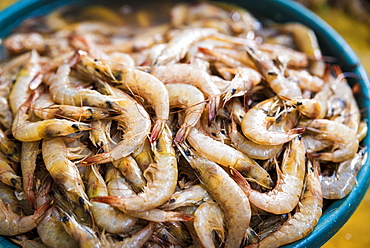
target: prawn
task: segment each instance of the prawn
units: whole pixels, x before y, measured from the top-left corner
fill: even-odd
[[[90,125],[86,123],[65,120],[59,119],[50,119],[41,121],[33,122],[28,121],[29,116],[27,113],[29,107],[29,103],[27,101],[25,104],[20,106],[14,120],[12,127],[12,133],[15,139],[24,142],[30,142],[40,140],[46,138],[51,138],[58,137],[80,132],[86,130],[90,130]]]
[[[159,66],[153,67],[150,71],[151,74],[160,80],[165,84],[176,83],[183,83],[190,84],[196,87],[202,91],[204,95],[208,97],[208,117],[211,122],[216,116],[216,112],[219,106],[220,98],[221,93],[217,86],[212,80],[208,73],[192,65],[186,64],[170,64],[172,65]]]
[[[3,221],[0,225],[1,229],[0,230],[0,235],[13,236],[21,234],[29,231],[35,228],[40,222],[44,217],[47,210],[52,206],[53,202],[49,201],[45,203],[36,210],[33,215],[21,216],[16,214],[9,208],[5,205],[2,199],[0,199],[0,219]]]
[[[323,139],[327,139],[331,140],[335,142],[332,148],[332,152],[311,153],[310,156],[317,159],[326,161],[341,162],[345,161],[354,157],[358,149],[359,143],[355,131],[343,124],[333,121],[325,119],[316,119],[312,120],[300,121],[300,126],[304,126],[306,130],[315,134],[316,138]]]
[[[194,185],[179,191],[176,191],[171,197],[168,201],[168,202],[161,206],[162,209],[171,210],[184,206],[189,205],[196,204],[207,197],[208,195],[207,191],[200,185]]]
[[[111,88],[115,98],[116,97],[120,100],[116,103],[122,108],[119,115],[111,118],[111,119],[116,121],[123,126],[124,130],[124,135],[119,143],[111,150],[104,153],[101,153],[85,159],[82,163],[89,164],[96,163],[100,164],[104,163],[111,162],[118,160],[129,155],[141,146],[146,138],[150,131],[151,123],[149,115],[142,105],[123,92],[118,89]]]
[[[205,107],[204,98],[203,93],[195,87],[191,85],[183,84],[179,83],[177,84],[166,84],[166,88],[168,92],[169,96],[169,102],[171,107],[180,107],[185,109],[185,117],[184,122],[179,129],[175,137],[175,141],[179,142],[185,140],[191,128],[195,126],[202,114]]]
[[[265,145],[277,145],[282,144],[288,142],[293,139],[300,135],[304,130],[304,128],[293,128],[286,132],[277,131],[269,130],[269,126],[271,123],[268,117],[273,109],[279,101],[276,97],[274,97],[263,101],[259,103],[249,110],[244,116],[242,120],[241,127],[243,134],[249,139],[254,142],[258,144]]]
[[[91,201],[91,211],[95,221],[97,225],[106,231],[112,233],[117,233],[126,232],[132,229],[135,224],[137,219],[126,214],[114,208],[107,204]],[[99,172],[97,167],[92,165],[90,168],[87,185],[87,193],[90,198],[101,196],[108,196],[108,190],[103,178]]]
[[[22,179],[21,177],[17,175],[12,166],[12,164],[7,158],[7,157],[0,152],[0,181],[1,181],[5,184],[10,185],[8,186],[14,187],[18,189],[22,189]]]
[[[282,148],[283,144],[277,145],[261,145],[249,140],[237,130],[236,124],[233,120],[232,122],[232,126],[231,131],[229,134],[230,139],[232,143],[232,146],[236,148],[238,150],[244,153],[251,158],[254,159],[266,160],[271,158],[275,156]]]
[[[235,171],[234,178],[245,192],[251,203],[261,209],[274,214],[283,214],[291,212],[299,202],[299,198],[303,187],[305,172],[305,149],[300,137],[297,137],[291,141],[288,148],[286,149],[281,167],[281,172],[278,166],[276,166],[278,174],[278,180],[274,189],[266,193],[261,193],[252,189],[243,177]]]
[[[189,134],[187,140],[194,149],[209,159],[213,161],[226,167],[232,167],[246,174],[248,180],[255,182],[266,188],[271,188],[272,184],[272,181],[268,173],[255,161],[243,153],[230,146],[215,140],[203,133],[199,129],[193,128]]]
[[[152,143],[152,147],[154,154],[155,164],[150,164],[148,168],[144,172],[144,176],[147,181],[147,185],[140,194],[125,198],[111,197],[95,197],[91,200],[110,204],[114,206],[118,205],[121,210],[128,211],[149,210],[164,204],[171,196],[174,192],[176,187],[178,170],[177,167],[177,162],[174,150],[172,146],[171,132],[167,126],[163,131],[158,140],[154,143]]]
[[[148,73],[136,69],[125,67],[124,65],[117,63],[111,63],[100,60],[94,59],[85,54],[80,54],[80,58],[77,67],[78,70],[92,76],[96,76],[101,79],[107,79],[115,86],[139,95],[149,102],[152,106],[156,114],[157,119],[153,127],[150,140],[154,142],[159,136],[164,127],[169,115],[169,102],[168,93],[163,83],[158,79]]]
[[[66,145],[62,138],[54,138],[48,140],[44,139],[42,142],[42,154],[46,169],[48,170],[51,176],[58,184],[62,186],[65,191],[67,195],[72,201],[81,205],[87,210],[91,205],[88,200],[85,190],[84,185],[79,172],[76,165],[67,158],[68,153]]]
[[[154,66],[165,65],[171,63],[175,63],[179,62],[183,58],[184,58],[190,47],[194,43],[204,38],[217,34],[219,32],[215,29],[209,28],[193,28],[191,29],[185,29],[180,31],[174,38],[169,41],[166,47],[154,62]]]
[[[338,169],[330,176],[326,176],[320,175],[321,186],[322,190],[323,197],[326,199],[341,199],[345,197],[352,189],[356,182],[356,177],[358,173],[361,169],[365,162],[366,162],[368,153],[366,148],[362,148],[353,158],[346,161],[340,163]]]
[[[298,240],[304,237],[311,232],[318,222],[322,214],[323,201],[319,177],[318,167],[308,162],[308,166],[306,180],[306,186],[300,199],[300,201],[295,212],[277,231],[272,233],[261,241],[259,242],[258,247],[279,247]]]
[[[176,145],[178,148],[187,161],[188,161],[193,169],[198,173],[199,179],[210,195],[221,207],[225,216],[225,226],[227,230],[227,234],[225,238],[225,247],[238,247],[240,246],[247,228],[248,228],[251,216],[251,211],[250,204],[248,199],[242,190],[228,174],[225,170],[222,169],[219,165],[203,156],[198,152],[191,149],[184,143]]]
[[[215,231],[221,239],[221,243],[223,243],[225,238],[225,232],[224,225],[225,219],[224,214],[220,206],[216,203],[212,201],[205,201],[197,208],[194,214],[195,218],[194,219],[194,226],[197,234],[204,248],[211,248],[218,247],[214,243],[212,232]]]
[[[32,81],[38,74],[41,70],[40,61],[40,57],[38,53],[34,50],[30,53],[30,58],[27,64],[18,72],[15,83],[13,85],[9,95],[9,101],[10,105],[13,115],[17,115],[16,114],[20,106],[22,106],[29,99],[31,95],[31,91],[30,87],[29,87]]]
[[[250,68],[244,67],[236,69],[237,73],[231,81],[231,83],[225,90],[226,93],[223,99],[225,103],[229,101],[231,98],[241,96],[243,95],[261,82],[261,75],[255,70]]]
[[[121,210],[129,215],[133,217],[144,219],[149,221],[158,222],[181,221],[188,221],[193,220],[193,216],[182,212],[166,211],[159,209],[154,208],[152,209],[141,211],[128,211],[125,209],[121,208],[122,204],[121,205],[122,199],[131,197],[136,195],[130,186],[124,178],[120,177],[119,173],[115,172],[112,176],[107,185],[108,192],[111,199],[114,199],[109,204]],[[106,197],[101,198],[95,197],[94,199],[100,200],[101,199],[106,201],[110,199]]]
[[[20,160],[20,152],[16,144],[10,140],[4,132],[0,128],[0,151],[14,162],[19,162]]]

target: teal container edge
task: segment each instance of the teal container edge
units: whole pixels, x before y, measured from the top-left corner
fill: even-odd
[[[370,84],[368,76],[357,56],[342,37],[332,28],[318,16],[301,5],[290,0],[261,0],[257,1],[247,0],[236,0],[232,1],[228,1],[245,8],[252,12],[258,18],[263,16],[278,22],[287,22],[291,21],[303,23],[315,31],[324,55],[336,57],[340,63],[343,71],[355,73],[362,88],[362,94],[358,99],[360,108],[365,108],[364,117],[367,118],[370,104]],[[355,211],[366,193],[370,185],[370,164],[369,157],[366,163],[358,175],[356,185],[348,196],[340,200],[333,202],[325,211],[314,231],[305,238],[284,247],[290,248],[297,247],[320,247],[332,237],[348,220]],[[0,12],[0,39],[8,35],[27,18],[35,17],[46,14],[60,7],[70,4],[88,2],[85,0],[22,0]],[[8,248],[17,247],[7,240],[0,237],[0,247]],[[368,135],[364,141],[364,145],[369,146],[370,138]]]

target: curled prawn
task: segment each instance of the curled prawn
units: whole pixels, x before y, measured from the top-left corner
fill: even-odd
[[[259,103],[249,110],[244,116],[241,124],[241,128],[244,135],[249,139],[253,141],[258,144],[265,145],[277,145],[282,144],[288,142],[293,139],[300,135],[304,130],[303,128],[293,128],[286,132],[277,131],[269,130],[269,126],[271,123],[269,120],[268,115],[277,102],[278,100],[275,98],[271,98],[266,100]]]
[[[292,211],[298,203],[303,186],[305,173],[305,149],[300,137],[298,137],[292,140],[288,148],[286,149],[281,167],[281,171],[277,166],[278,178],[277,184],[274,189],[266,193],[261,193],[250,188],[249,184],[241,177],[235,173],[234,177],[239,183],[247,195],[249,200],[257,207],[271,213],[280,214],[288,213]]]
[[[321,188],[319,178],[319,168],[313,164],[313,167],[309,161],[306,179],[306,185],[295,213],[276,231],[272,233],[261,241],[259,242],[258,247],[279,247],[284,245],[301,239],[311,232],[318,222],[322,214],[322,210],[323,204]]]
[[[204,98],[203,93],[193,86],[192,85],[182,84],[166,84],[166,88],[169,94],[170,107],[181,107],[185,109],[185,115],[184,122],[179,129],[175,137],[175,141],[183,141],[187,136],[191,128],[195,126],[202,114],[205,107]]]

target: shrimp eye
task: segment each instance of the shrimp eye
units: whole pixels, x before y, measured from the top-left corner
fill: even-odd
[[[84,205],[85,200],[81,197],[79,197],[78,200],[80,205]]]
[[[184,152],[186,156],[190,156],[191,155],[190,150],[186,149],[188,150],[185,150]]]
[[[295,104],[298,106],[302,105],[303,103],[300,101],[299,101]]]
[[[235,95],[236,90],[234,87],[231,91],[232,96],[234,93]]]
[[[100,73],[100,70],[97,68],[95,68],[95,71],[99,73]]]
[[[98,62],[99,60],[98,59],[94,59],[94,62]]]
[[[166,240],[168,239],[168,237],[165,233],[163,236],[162,234],[162,238]]]
[[[171,204],[176,202],[176,199],[175,198],[171,198],[169,201],[170,204],[171,202]]]
[[[79,130],[79,126],[76,124],[72,124],[72,128],[73,128],[77,130]]]
[[[311,172],[314,172],[314,168],[312,167],[310,167]]]
[[[68,222],[69,221],[69,217],[68,216],[64,216],[62,219],[63,222]]]
[[[109,109],[112,109],[112,102],[108,101],[104,102],[106,103]]]
[[[266,73],[269,75],[272,76],[277,76],[277,73],[272,71],[270,71]]]
[[[10,180],[10,181],[14,187],[17,183],[17,180],[13,178],[11,179]]]
[[[299,141],[303,138],[299,135],[298,137],[297,137]]]

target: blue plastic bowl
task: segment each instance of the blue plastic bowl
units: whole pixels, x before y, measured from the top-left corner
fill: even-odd
[[[369,92],[370,88],[369,79],[364,68],[360,63],[358,58],[354,52],[339,34],[318,16],[298,3],[288,0],[261,0],[257,1],[251,0],[226,0],[223,2],[228,2],[245,8],[252,12],[258,18],[268,18],[280,23],[289,22],[299,22],[309,27],[314,30],[317,36],[324,55],[337,58],[343,71],[347,72],[351,72],[357,75],[356,82],[360,82],[362,89],[362,94],[357,99],[361,109],[367,109],[363,113],[364,118],[367,118],[370,105],[370,100]],[[305,238],[284,247],[319,247],[329,240],[348,220],[357,208],[364,196],[370,184],[370,166],[368,160],[358,175],[357,180],[357,184],[348,196],[331,204],[324,212],[319,222],[313,231]],[[8,35],[26,19],[47,14],[56,9],[63,6],[73,4],[89,4],[93,1],[81,0],[22,0],[0,12],[0,39]],[[0,247],[16,247],[15,245],[0,237]],[[364,145],[369,146],[369,135],[364,140]],[[352,84],[356,81],[350,80]]]

